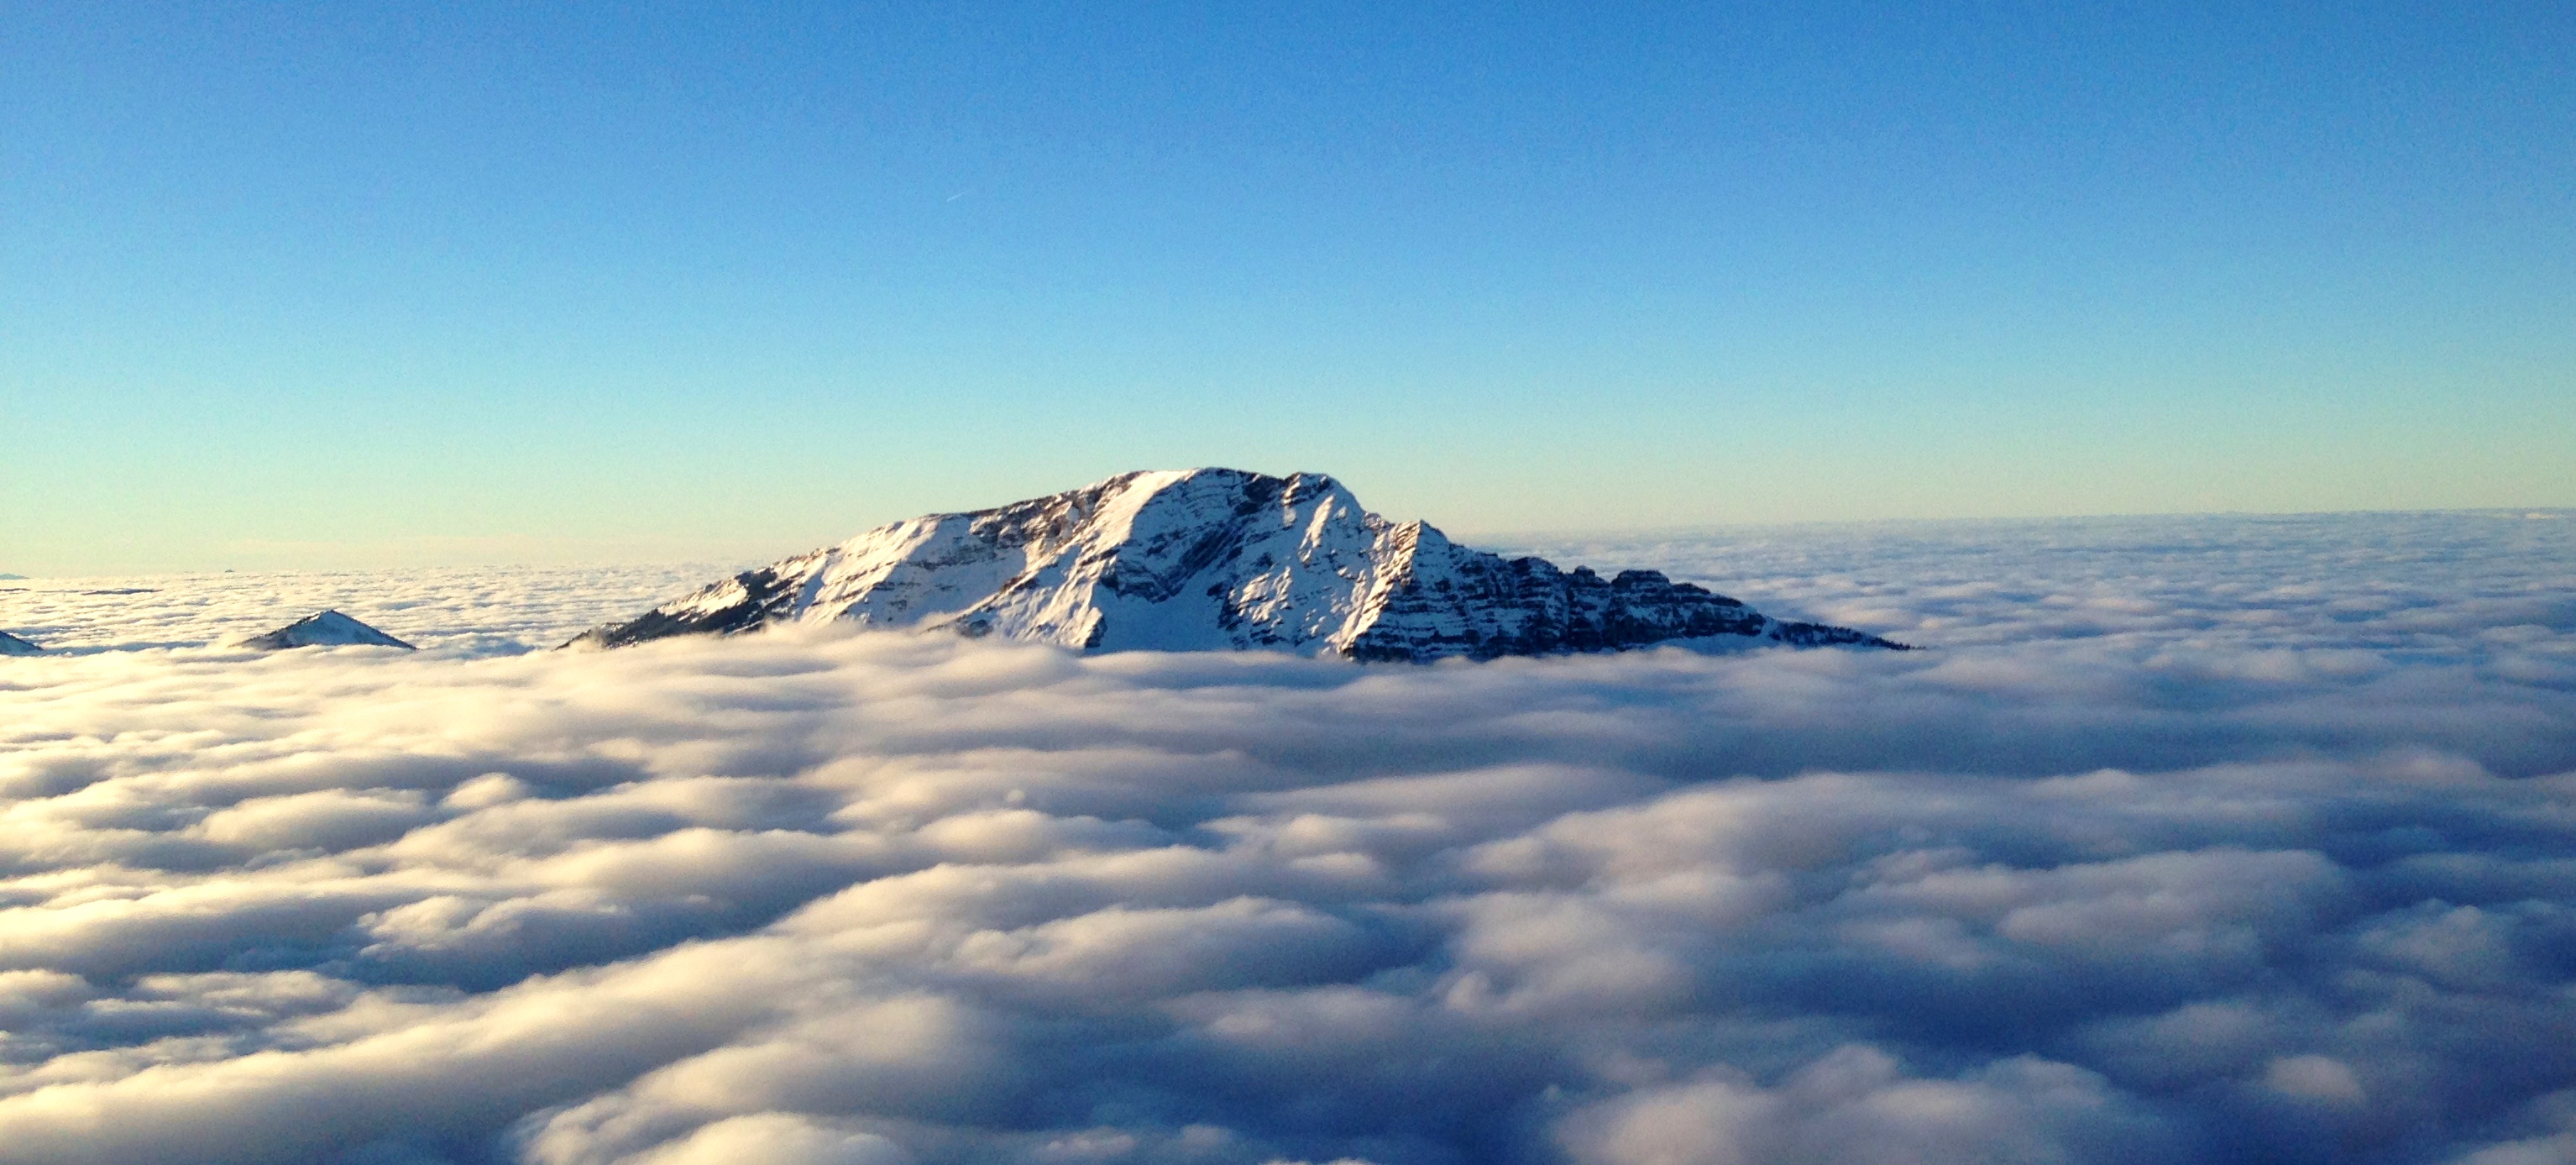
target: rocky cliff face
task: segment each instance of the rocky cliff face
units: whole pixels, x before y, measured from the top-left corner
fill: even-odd
[[[630,621],[587,632],[572,645],[617,646],[677,635],[740,632],[782,622],[842,621],[864,626],[937,629],[1099,650],[1271,649],[1373,660],[1420,661],[1618,649],[1677,640],[1898,648],[1903,646],[1849,629],[1771,620],[1730,598],[1647,571],[1626,571],[1606,580],[1584,567],[1568,573],[1539,558],[1506,559],[1453,544],[1424,522],[1393,523],[1365,511],[1345,488],[1322,474],[1276,477],[1223,469],[1129,473],[1074,491],[984,511],[923,516],[718,582]]]

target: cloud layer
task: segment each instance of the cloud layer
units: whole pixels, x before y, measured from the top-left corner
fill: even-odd
[[[556,645],[599,623],[627,616],[736,568],[719,564],[667,564],[644,566],[460,568],[384,571],[233,573],[56,579],[0,580],[0,629],[34,640],[49,651],[79,653],[215,646],[263,633],[321,610],[335,608],[412,643],[453,656],[507,654]]]
[[[2549,1161],[2576,1155],[2576,558],[2562,521],[2386,516],[1914,527],[1598,548],[1604,565],[1672,562],[1751,601],[1932,643],[1923,654],[1638,655],[1376,669],[1259,655],[1099,656],[902,635],[768,636],[597,653],[503,654],[647,582],[564,596],[511,576],[378,575],[376,599],[464,615],[382,623],[428,652],[148,650],[0,661],[0,1161],[697,1162],[1394,1162]],[[113,646],[114,615],[85,607],[57,621]],[[196,583],[167,579],[146,600],[178,613]]]

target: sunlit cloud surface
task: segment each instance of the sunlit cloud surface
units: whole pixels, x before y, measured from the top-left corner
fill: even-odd
[[[2566,520],[2437,515],[1894,527],[1537,548],[1604,566],[1665,565],[1789,616],[1823,617],[1930,645],[1924,653],[1639,654],[1427,667],[1370,667],[1261,655],[1098,655],[906,635],[771,635],[596,653],[524,652],[698,580],[698,572],[461,572],[136,581],[132,587],[11,582],[0,626],[72,653],[0,662],[0,1162],[1424,1162],[2555,1161],[2576,1155],[2576,547]],[[317,597],[425,648],[240,652],[219,644],[295,616]]]

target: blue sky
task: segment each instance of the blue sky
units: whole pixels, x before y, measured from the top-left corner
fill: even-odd
[[[1378,509],[1465,533],[1863,517],[2576,505],[2576,11],[2554,4],[2291,6],[1524,6],[772,5],[0,5],[0,570],[23,573],[693,556],[762,558],[922,511],[994,504],[1134,468],[1198,464],[1335,472]]]

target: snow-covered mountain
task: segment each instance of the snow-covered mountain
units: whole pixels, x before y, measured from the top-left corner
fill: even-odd
[[[0,656],[28,656],[41,654],[42,650],[37,644],[0,631]]]
[[[413,646],[335,610],[325,610],[261,635],[241,641],[240,646],[262,650],[278,650],[311,646],[384,646],[415,650]]]
[[[1772,620],[1727,597],[1642,569],[1606,579],[1581,566],[1569,573],[1533,556],[1509,560],[1454,544],[1425,522],[1394,523],[1366,511],[1346,489],[1323,474],[1269,476],[1224,468],[1125,473],[1081,489],[988,510],[921,516],[721,581],[628,621],[587,632],[567,646],[619,646],[677,635],[742,632],[778,623],[840,621],[871,627],[934,628],[1097,650],[1269,649],[1370,660],[1418,661],[1619,649],[1682,639],[1716,644],[1904,646],[1846,628]]]

